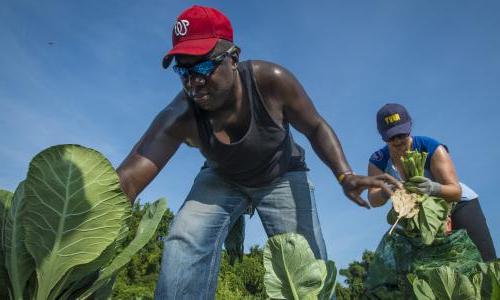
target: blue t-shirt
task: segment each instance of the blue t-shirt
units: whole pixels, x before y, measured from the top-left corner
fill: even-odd
[[[430,163],[435,150],[441,145],[448,151],[446,145],[440,143],[432,138],[424,136],[413,136],[412,146],[412,150],[416,150],[420,152],[427,152],[428,154],[424,169],[424,176],[433,180],[434,180],[430,170]],[[383,172],[387,173],[399,180],[402,180],[397,169],[392,163],[388,146],[385,146],[372,154],[369,161]],[[471,200],[479,197],[471,188],[466,185],[460,182],[462,190],[462,195],[461,200]]]

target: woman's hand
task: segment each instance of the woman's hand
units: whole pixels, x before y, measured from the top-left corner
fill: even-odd
[[[404,185],[407,190],[414,193],[430,195],[431,196],[441,196],[442,185],[439,183],[433,181],[428,178],[421,176],[414,176],[407,181]]]
[[[381,175],[371,176],[347,175],[341,182],[345,195],[352,201],[360,206],[365,207],[369,209],[370,205],[361,197],[361,193],[365,190],[369,188],[380,188],[388,195],[392,195],[393,191],[397,188],[402,188],[402,184],[397,180],[393,177],[388,174],[379,174]]]

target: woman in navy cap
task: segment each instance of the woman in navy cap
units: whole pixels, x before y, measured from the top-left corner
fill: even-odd
[[[429,137],[423,136],[411,136],[412,120],[407,110],[401,104],[386,104],[377,112],[377,127],[386,146],[371,155],[368,170],[369,175],[379,175],[386,172],[397,179],[411,182],[416,192],[442,198],[450,202],[457,202],[451,214],[452,229],[466,229],[469,236],[479,250],[484,261],[490,261],[497,258],[491,236],[478,200],[478,195],[470,188],[459,181],[451,158],[445,145]],[[424,169],[425,182],[417,181],[413,178],[404,178],[403,166],[400,158],[409,150],[417,150],[421,152],[427,152],[428,156]],[[383,206],[391,196],[379,188],[370,188],[368,194],[370,204],[374,207]]]

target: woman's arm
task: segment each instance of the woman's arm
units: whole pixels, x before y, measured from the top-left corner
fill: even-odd
[[[368,191],[368,199],[372,207],[378,207],[383,205],[387,202],[391,195],[389,194],[381,188],[377,187],[373,187],[375,188],[369,188]],[[371,176],[383,175],[384,173],[377,167],[373,164],[369,162],[368,169],[368,175]]]
[[[439,192],[436,196],[438,196],[448,201],[460,201],[461,197],[461,189],[452,160],[444,146],[440,145],[435,151],[431,159],[430,166],[430,170],[433,177],[435,181],[441,184],[441,188]]]

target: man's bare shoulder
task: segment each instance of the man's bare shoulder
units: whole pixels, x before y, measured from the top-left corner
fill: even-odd
[[[173,122],[183,122],[188,120],[193,117],[187,98],[183,92],[180,92],[159,114],[158,116],[164,119],[169,119]]]
[[[260,91],[267,96],[280,98],[288,93],[290,89],[298,85],[298,82],[292,73],[284,67],[278,64],[266,61],[259,60],[251,61],[254,77],[257,85]]]
[[[251,63],[253,72],[256,80],[263,83],[270,81],[276,83],[282,80],[286,80],[288,77],[293,76],[290,71],[278,64],[272,62],[260,60],[252,60]]]
[[[159,128],[164,133],[184,141],[192,139],[195,134],[196,126],[195,118],[186,96],[182,91],[156,116],[153,127]]]

